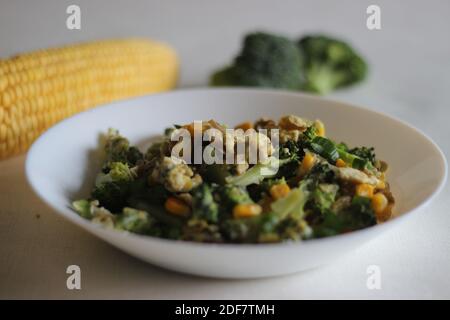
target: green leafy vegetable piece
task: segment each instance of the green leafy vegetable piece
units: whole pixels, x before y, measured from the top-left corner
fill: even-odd
[[[366,147],[362,146],[364,147],[358,147],[350,149],[348,152],[356,156],[369,162],[373,165],[375,165],[376,160],[376,156],[373,147]]]
[[[308,128],[303,136],[305,138],[303,142],[307,148],[318,154],[324,158],[329,162],[334,165],[336,160],[340,158],[347,163],[352,167],[361,170],[365,169],[372,170],[374,169],[372,162],[367,158],[363,158],[349,151],[347,146],[344,143],[338,144],[327,138],[316,135],[315,129],[309,129],[313,127],[312,126]],[[367,150],[365,154],[367,156]],[[360,155],[362,153],[359,151]]]
[[[332,163],[335,163],[338,158],[339,158],[339,154],[338,149],[337,149],[335,144],[330,140],[326,138],[318,136],[315,136],[310,143],[310,148],[316,153],[320,155]]]

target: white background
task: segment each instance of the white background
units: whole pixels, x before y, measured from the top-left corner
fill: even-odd
[[[327,32],[351,41],[367,58],[371,66],[370,79],[362,86],[332,94],[334,98],[367,106],[401,118],[415,125],[435,140],[448,156],[450,149],[449,133],[450,103],[450,1],[375,0],[307,1],[228,0],[224,1],[129,1],[34,1],[0,0],[0,56],[5,57],[19,52],[80,41],[111,37],[138,35],[164,40],[175,47],[180,56],[182,69],[180,87],[206,86],[209,73],[227,63],[239,48],[242,35],[249,31],[262,30],[282,33],[294,37],[309,32]],[[260,280],[230,281],[192,277],[163,270],[131,258],[63,220],[38,200],[27,185],[23,171],[24,160],[23,156],[0,162],[0,298],[213,298],[235,299],[370,298],[450,298],[450,233],[449,190],[448,186],[437,200],[419,215],[397,228],[364,245],[355,252],[326,267],[290,276]],[[382,9],[382,31],[369,31],[366,27],[366,7],[377,3]],[[69,291],[66,287],[66,267],[71,264],[78,264],[82,271],[82,291]],[[77,3],[82,9],[82,30],[66,30],[66,6]],[[382,290],[368,290],[366,268],[374,264],[381,267]]]

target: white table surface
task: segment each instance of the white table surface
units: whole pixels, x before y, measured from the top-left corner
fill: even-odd
[[[4,57],[18,52],[79,41],[118,36],[139,35],[162,39],[172,44],[180,54],[182,69],[180,87],[204,86],[211,71],[229,61],[239,47],[241,35],[249,31],[262,29],[294,36],[311,31],[324,31],[351,39],[372,64],[370,78],[364,85],[331,95],[338,99],[364,105],[404,119],[422,130],[437,142],[448,156],[450,151],[449,129],[450,113],[450,43],[448,35],[450,28],[450,1],[383,1],[379,0],[303,1],[230,0],[224,1],[77,1],[16,1],[0,0],[0,56]],[[59,217],[42,203],[28,187],[24,173],[24,155],[0,163],[0,298],[88,298],[199,299],[204,298],[247,299],[360,298],[450,298],[450,191],[447,186],[433,204],[401,226],[380,236],[351,254],[328,266],[295,275],[261,280],[230,281],[193,277],[163,270],[134,259],[97,239]],[[82,28],[79,32],[65,29],[65,9],[70,4],[80,4],[82,12]],[[365,25],[365,10],[370,3],[381,6],[382,30],[370,32]],[[69,291],[66,287],[66,267],[72,264],[80,265],[82,272],[82,290]],[[367,290],[368,265],[379,265],[381,272],[382,290]]]

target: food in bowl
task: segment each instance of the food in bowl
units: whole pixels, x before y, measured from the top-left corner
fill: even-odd
[[[313,121],[293,115],[286,115],[277,121],[265,118],[240,124],[233,130],[214,120],[195,122],[166,129],[160,141],[154,143],[143,153],[112,128],[103,138],[104,160],[89,199],[76,200],[71,206],[83,217],[109,228],[163,238],[201,242],[226,243],[263,243],[305,240],[335,235],[369,227],[388,220],[391,216],[395,201],[386,178],[387,162],[377,159],[373,147],[350,147],[326,137],[324,124],[319,120]]]

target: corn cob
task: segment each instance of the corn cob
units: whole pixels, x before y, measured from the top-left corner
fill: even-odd
[[[120,39],[118,40],[107,40],[33,52],[16,56],[8,59],[0,60],[0,160],[24,152],[39,135],[56,122],[73,114],[101,104],[129,97],[167,90],[175,86],[178,73],[178,63],[176,55],[172,49],[164,44],[142,39]]]

